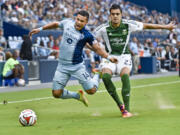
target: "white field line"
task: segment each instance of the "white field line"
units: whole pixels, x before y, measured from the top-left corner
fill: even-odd
[[[150,84],[142,85],[131,87],[133,89],[139,88],[150,87],[155,86],[166,85],[171,84],[180,83],[180,81],[171,81],[173,82],[168,82],[156,83]],[[106,92],[106,90],[99,90],[96,92]],[[123,88],[117,88],[117,90],[121,90]]]
[[[8,101],[8,103],[19,103],[26,102],[37,101],[46,99],[50,99],[54,97],[44,97],[42,98],[36,98],[24,100],[14,101]],[[4,104],[5,103],[0,103],[0,104]]]
[[[156,83],[144,85],[140,85],[138,86],[132,87],[132,89],[141,88],[155,86],[166,85],[171,84],[180,83],[180,81],[171,81],[173,82],[168,82]],[[19,103],[26,102],[37,101],[41,100],[50,99],[54,97],[44,97],[42,98],[36,98],[24,100],[14,101],[8,101],[8,103]],[[106,90],[98,90],[97,92],[99,93],[106,92]],[[116,89],[119,90],[121,90],[121,88]],[[0,103],[0,104],[4,104],[2,103]]]

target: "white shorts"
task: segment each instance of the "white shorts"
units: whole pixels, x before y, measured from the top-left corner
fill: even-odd
[[[123,54],[119,56],[115,55],[110,55],[118,59],[118,63],[117,64],[113,63],[108,60],[103,58],[99,66],[101,71],[103,68],[107,68],[111,70],[113,74],[120,74],[122,69],[125,67],[129,68],[131,71],[132,67],[132,63],[131,56],[130,54]]]

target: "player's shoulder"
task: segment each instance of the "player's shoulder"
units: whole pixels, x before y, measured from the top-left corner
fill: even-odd
[[[96,32],[97,31],[103,30],[104,29],[109,26],[110,26],[109,23],[110,22],[105,22],[107,23],[104,23],[100,25],[96,28],[95,29],[94,31]]]
[[[64,19],[59,22],[61,22],[65,24],[71,23],[75,21],[71,18],[64,18]]]
[[[75,21],[71,18],[66,18],[63,20],[71,21]]]
[[[84,27],[82,30],[82,34],[83,32],[84,36],[89,37],[94,37],[93,33],[90,31],[89,27],[85,26],[87,27]]]
[[[62,28],[72,26],[70,25],[74,24],[74,20],[70,18],[64,18],[63,20],[59,21],[59,27]]]

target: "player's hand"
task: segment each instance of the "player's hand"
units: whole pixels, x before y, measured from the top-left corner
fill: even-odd
[[[33,29],[29,34],[30,38],[33,34],[39,33],[41,31],[38,29]]]
[[[112,63],[118,63],[118,60],[116,58],[112,57],[109,59]]]
[[[171,31],[177,27],[175,24],[175,22],[170,22],[170,23],[166,25],[166,29],[170,30]]]

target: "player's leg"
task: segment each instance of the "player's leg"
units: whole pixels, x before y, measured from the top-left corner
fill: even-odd
[[[94,73],[93,79],[92,77],[91,79],[84,81],[86,82],[81,83],[86,92],[86,93],[91,94],[89,95],[95,94],[98,89],[100,80],[100,74],[101,73],[98,72]]]
[[[126,67],[124,67],[121,71],[120,78],[121,76],[122,86],[122,95],[125,106],[125,109],[128,111],[130,111],[129,107],[130,93],[130,80],[129,79],[130,69]]]
[[[79,90],[79,92],[73,92],[68,90],[63,87],[65,87],[67,83],[70,78],[72,71],[69,71],[70,69],[75,70],[69,67],[66,67],[62,66],[63,67],[59,67],[57,68],[61,70],[57,70],[55,73],[55,75],[53,81],[53,88],[52,93],[55,98],[68,99],[69,99],[73,98],[78,100],[82,102],[86,106],[88,106],[88,101],[84,94],[82,90]],[[62,65],[58,65],[60,66]]]
[[[102,71],[102,79],[106,89],[116,103],[120,109],[121,111],[121,107],[123,103],[121,101],[116,90],[116,88],[112,81],[112,75],[115,71],[116,69],[116,65],[113,63],[112,63],[105,59],[103,59],[101,65],[100,63],[100,67]]]
[[[89,83],[91,83],[95,86],[87,88],[86,87],[86,92],[89,94],[93,94],[97,92],[95,91],[97,91],[99,87],[100,77],[100,73],[99,72],[95,72],[93,77],[90,81],[89,79]]]
[[[120,99],[116,90],[116,88],[112,80],[112,71],[110,69],[106,68],[105,68],[101,70],[103,71],[102,72],[103,76],[102,74],[102,79],[106,89],[110,95],[116,103],[120,110],[121,110],[121,107],[123,104]]]
[[[123,62],[119,63],[118,70],[120,71],[120,75],[122,83],[122,93],[123,101],[125,106],[125,110],[122,113],[123,117],[131,117],[132,115],[130,112],[129,114],[130,108],[129,109],[130,103],[130,89],[131,91],[130,85],[130,81],[129,76],[132,66],[131,56],[129,55],[122,55],[120,59],[122,60],[119,60]]]
[[[128,112],[130,111],[129,105],[130,107],[130,89],[131,91],[130,85],[130,81],[129,79],[130,69],[126,67],[122,69],[120,76],[121,76],[122,86],[122,94],[123,100],[125,107],[124,111],[122,113],[122,117],[124,118],[128,117],[132,117],[133,116],[132,113]]]
[[[92,79],[89,74],[86,70],[85,66],[83,65],[81,65],[77,71],[72,74],[72,76],[78,79],[80,84],[81,84],[83,88],[86,92],[87,93],[92,95],[93,94],[96,92],[99,86],[99,81],[100,75],[97,73],[96,75],[95,73]]]
[[[55,73],[55,75],[53,81],[53,88],[52,93],[55,98],[68,99],[72,98],[80,100],[78,99],[80,99],[80,95],[79,93],[70,91],[64,88],[66,85],[70,77],[70,75],[66,73],[61,72],[57,70]]]

